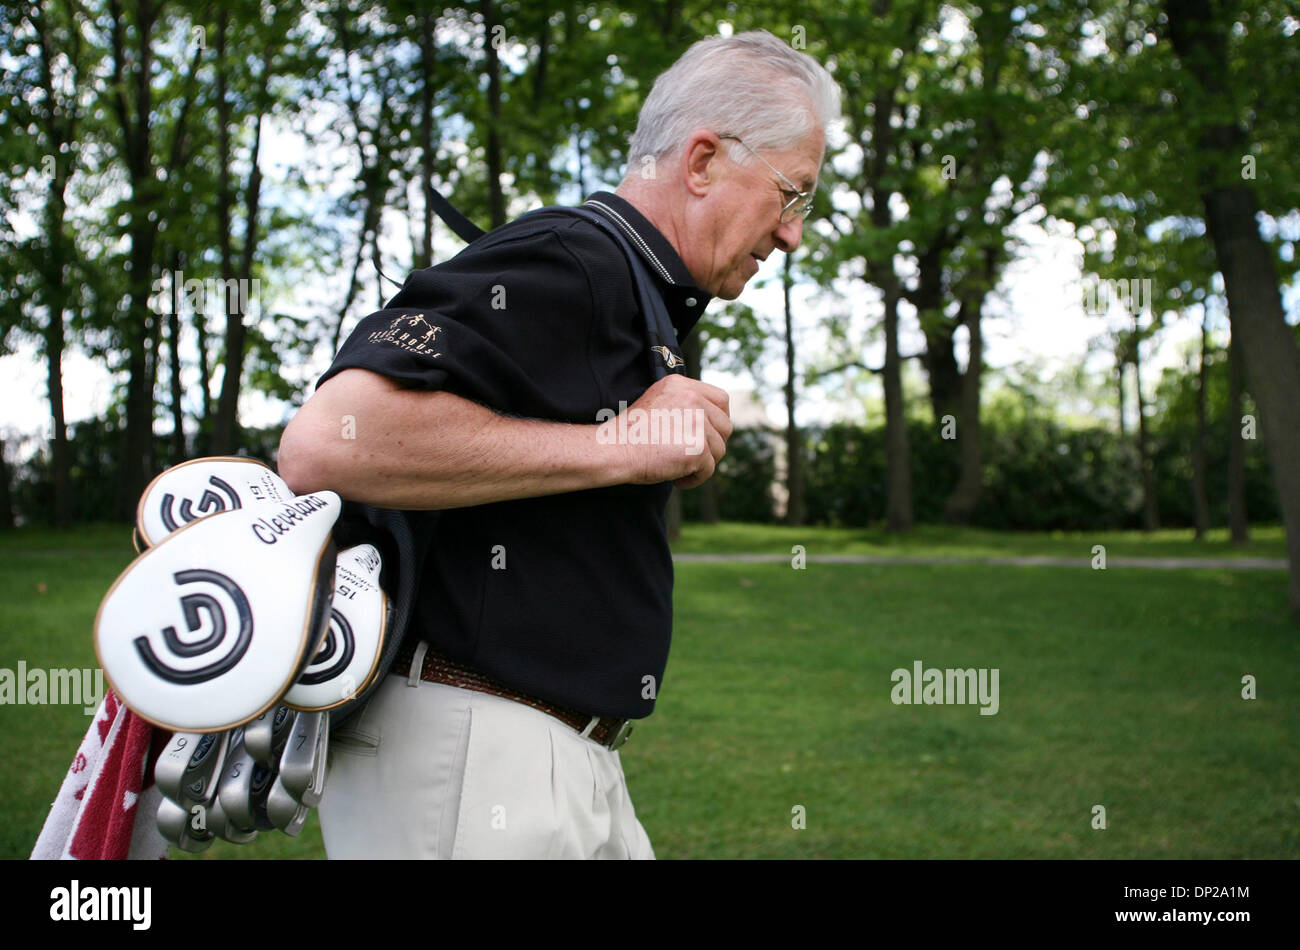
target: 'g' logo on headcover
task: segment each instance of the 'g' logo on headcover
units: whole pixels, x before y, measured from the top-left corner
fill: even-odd
[[[337,608],[331,607],[329,629],[324,642],[306,670],[297,682],[304,685],[315,685],[326,682],[341,674],[352,660],[355,652],[355,639],[352,628],[348,621]]]
[[[162,641],[172,656],[186,658],[198,657],[217,652],[228,639],[229,619],[237,621],[237,631],[221,657],[213,662],[199,667],[179,668],[172,666],[157,656],[147,636],[140,636],[133,641],[143,664],[160,678],[176,684],[193,684],[208,681],[229,671],[242,659],[252,641],[254,623],[249,601],[241,588],[226,575],[212,570],[187,570],[176,572],[173,577],[178,586],[209,584],[225,593],[232,607],[233,618],[228,617],[226,607],[211,591],[198,591],[185,594],[179,599],[189,633],[193,634],[208,626],[211,630],[201,639],[185,640],[178,635],[174,626],[167,626],[161,631]]]
[[[238,509],[242,507],[238,493],[228,483],[217,476],[213,474],[208,481],[217,491],[211,488],[205,489],[198,501],[196,511],[192,500],[188,497],[181,499],[178,510],[174,512],[176,498],[171,492],[164,493],[160,503],[159,514],[168,531],[175,531],[181,524],[190,522],[200,517],[226,510]],[[175,515],[179,514],[179,522]]]
[[[135,713],[157,726],[177,732],[222,732],[253,721],[285,694],[321,643],[327,623],[337,553],[330,537],[343,505],[336,493],[319,492],[273,503],[269,499],[288,489],[262,465],[233,459],[178,465],[155,480],[157,495],[140,503],[137,527],[148,548],[125,569],[102,600],[95,621],[95,648],[109,686]],[[161,494],[198,500],[210,483],[214,464],[228,469],[217,476],[235,489],[242,507],[200,517],[168,534],[158,515]]]

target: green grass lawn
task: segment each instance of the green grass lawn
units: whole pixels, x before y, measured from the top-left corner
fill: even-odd
[[[799,572],[783,564],[678,564],[674,647],[655,715],[640,725],[622,755],[634,802],[660,858],[771,857],[1300,858],[1300,797],[1292,780],[1300,771],[1300,631],[1285,620],[1285,573],[921,565],[813,565]],[[90,629],[98,601],[132,554],[125,529],[109,525],[64,535],[43,530],[0,533],[0,667],[94,666]],[[679,550],[784,552],[799,542],[811,553],[1070,554],[1102,542],[1110,555],[1234,556],[1226,542],[1115,534],[1062,537],[926,528],[898,543],[875,532],[723,525],[688,527]],[[0,858],[27,856],[89,718],[73,706],[3,706],[0,751]],[[998,668],[1000,712],[982,717],[977,706],[893,705],[891,671],[919,660],[927,667]],[[269,833],[247,848],[219,842],[198,858],[322,857],[315,817],[299,839]],[[1281,531],[1257,528],[1249,556],[1282,556]],[[1258,699],[1241,699],[1244,674],[1258,677]],[[1106,808],[1107,829],[1091,828],[1095,805]],[[792,828],[796,806],[802,806],[806,828]]]

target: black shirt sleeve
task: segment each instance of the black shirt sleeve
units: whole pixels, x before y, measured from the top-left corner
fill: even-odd
[[[604,235],[577,219],[552,215],[556,220],[548,227],[526,217],[496,230],[441,265],[413,272],[399,293],[381,310],[360,321],[319,383],[347,368],[366,368],[413,388],[448,391],[506,413],[590,424],[609,396],[592,365],[593,338],[605,351],[610,335],[625,337],[630,353],[638,349],[636,303],[630,294],[627,264],[618,248]]]

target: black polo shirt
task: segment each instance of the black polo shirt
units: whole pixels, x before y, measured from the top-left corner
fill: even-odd
[[[588,713],[633,718],[649,716],[662,683],[671,634],[673,570],[666,534],[665,508],[671,484],[625,485],[443,511],[436,521],[412,627],[442,652],[526,693]],[[652,384],[645,322],[638,308],[631,271],[620,247],[595,225],[563,212],[542,210],[497,228],[446,262],[413,273],[386,308],[361,320],[319,383],[346,368],[367,368],[416,389],[449,391],[505,414],[594,426],[601,410],[633,403]],[[654,273],[680,340],[694,326],[710,297],[695,284],[674,248],[629,202],[603,191],[586,202],[621,227]]]

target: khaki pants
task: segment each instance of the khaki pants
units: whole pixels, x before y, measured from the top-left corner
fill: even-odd
[[[618,753],[596,744],[554,717],[516,702],[488,694],[391,675],[363,710],[330,738],[328,782],[318,811],[329,859],[392,858],[525,858],[529,859],[654,858],[653,850],[630,801]]]

